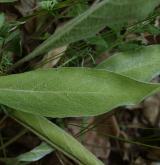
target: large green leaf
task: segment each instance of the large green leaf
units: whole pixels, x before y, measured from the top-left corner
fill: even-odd
[[[107,25],[113,28],[119,29],[123,26],[129,23],[132,24],[136,21],[142,20],[143,19],[147,17],[160,2],[160,0],[133,0],[135,1],[127,0],[103,0],[103,1],[93,6],[85,12],[81,14],[74,19],[65,24],[63,27],[58,29],[49,39],[44,42],[38,47],[30,54],[24,58],[14,65],[12,69],[13,69],[25,62],[30,60],[35,57],[44,53],[56,47],[58,47],[64,45],[83,39],[87,38],[92,36],[101,30]]]
[[[20,123],[33,132],[46,142],[51,146],[61,151],[79,164],[84,165],[103,165],[103,163],[99,160],[90,152],[77,141],[77,140],[50,121],[43,117],[37,116],[22,112],[14,111],[16,110],[11,110],[10,112],[9,110],[9,115],[19,121]]]
[[[133,78],[137,80],[144,81],[149,81],[160,73],[160,46],[158,45],[152,45],[154,46],[149,46],[141,47],[138,49],[133,50],[131,51],[119,53],[117,53],[101,63],[96,67],[99,69],[105,69],[111,71]]]
[[[82,116],[98,115],[106,112],[110,110],[115,107],[123,105],[131,105],[137,103],[147,96],[151,94],[159,88],[159,84],[149,84],[136,81],[124,76],[119,75],[115,73],[103,70],[82,68],[60,68],[62,69],[57,69],[39,70],[21,74],[0,77],[0,103],[10,107],[14,109],[31,113],[52,117]]]

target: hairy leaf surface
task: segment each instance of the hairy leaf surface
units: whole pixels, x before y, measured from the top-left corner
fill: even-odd
[[[51,117],[85,116],[96,115],[104,113],[110,110],[115,107],[123,105],[131,105],[137,103],[147,96],[154,92],[160,86],[157,84],[150,84],[139,82],[135,80],[119,75],[115,73],[104,70],[81,68],[62,68],[60,69],[56,69],[40,70],[14,75],[0,77],[0,103],[15,109],[18,110],[41,115]]]
[[[144,81],[149,81],[160,73],[160,46],[158,45],[154,45],[152,46],[148,46],[142,47],[138,49],[126,52],[118,53],[117,53],[106,60],[97,66],[98,69],[105,69],[111,71],[133,78],[137,80]]]

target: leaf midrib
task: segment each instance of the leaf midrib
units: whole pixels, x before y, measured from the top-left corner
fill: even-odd
[[[102,94],[100,95],[105,95],[105,92],[96,92],[90,91],[92,92],[80,91],[76,92],[72,91],[47,91],[49,90],[45,91],[33,90],[27,90],[13,89],[0,88],[0,91],[15,92],[30,93],[41,93],[56,94],[63,94],[67,93],[72,94],[100,94],[98,95]]]

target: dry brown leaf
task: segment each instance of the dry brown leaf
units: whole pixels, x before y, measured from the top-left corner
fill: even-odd
[[[64,55],[66,50],[67,50],[67,46],[61,46],[63,47],[56,48],[52,50],[46,55],[44,57],[42,60],[37,66],[41,68],[51,68],[55,66],[59,61],[63,55]]]
[[[36,4],[36,0],[20,0],[20,2],[17,6],[16,4],[15,6],[19,11],[22,15],[23,16],[25,16],[29,14],[32,14],[33,10],[34,7],[35,9]]]
[[[155,95],[146,99],[143,104],[144,108],[143,109],[143,114],[146,119],[150,122],[150,124],[154,126],[156,124],[157,118],[160,112],[160,95],[158,94],[156,95]]]
[[[147,165],[146,161],[141,157],[138,157],[135,161],[133,165]]]
[[[83,144],[93,153],[98,157],[104,160],[107,160],[110,154],[111,149],[111,145],[109,140],[108,138],[104,136],[100,136],[98,132],[97,133],[96,128],[87,130],[84,134],[81,135],[80,139],[81,139]],[[74,126],[74,125],[78,125],[81,126],[83,122],[82,120],[78,119],[71,119],[66,123],[68,123],[68,127],[70,132],[75,136],[81,131],[81,128],[79,127]],[[94,126],[94,118],[92,117],[86,121],[89,124],[86,124],[92,126],[90,127]]]

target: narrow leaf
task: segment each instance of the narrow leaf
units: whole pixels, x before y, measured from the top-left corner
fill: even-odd
[[[11,116],[12,117],[19,121],[19,122],[37,135],[42,139],[45,141],[54,148],[55,148],[61,151],[72,159],[76,161],[78,163],[82,165],[103,165],[103,163],[99,160],[90,152],[84,147],[74,138],[70,135],[64,131],[56,125],[45,118],[43,117],[37,116],[22,112],[14,111],[16,110],[12,110],[8,112]]]
[[[59,47],[79,40],[91,37],[92,36],[104,28],[106,25],[111,27],[115,29],[116,28],[121,29],[122,26],[127,25],[129,21],[131,25],[132,24],[137,21],[141,20],[147,17],[160,2],[160,0],[133,0],[135,1],[127,0],[122,0],[124,1],[118,0],[103,0],[102,2],[98,3],[72,20],[67,23],[61,28],[56,31],[49,39],[44,42],[38,47],[30,54],[22,59],[14,65],[11,69],[11,70],[17,67],[23,63],[30,60],[35,57],[43,54],[56,47]]]
[[[53,147],[51,147],[47,144],[45,143],[41,143],[41,144],[32,150],[28,152],[22,154],[17,157],[18,162],[19,161],[30,162],[37,161],[47,155],[53,151],[54,151]]]
[[[51,117],[86,116],[96,115],[104,113],[118,106],[127,105],[131,105],[135,104],[139,102],[147,96],[159,90],[159,84],[150,84],[139,82],[124,76],[119,75],[115,73],[104,70],[95,69],[79,68],[63,68],[59,69],[53,69],[41,70],[33,71],[21,74],[0,77],[0,103],[10,107],[14,109],[40,115]]]

